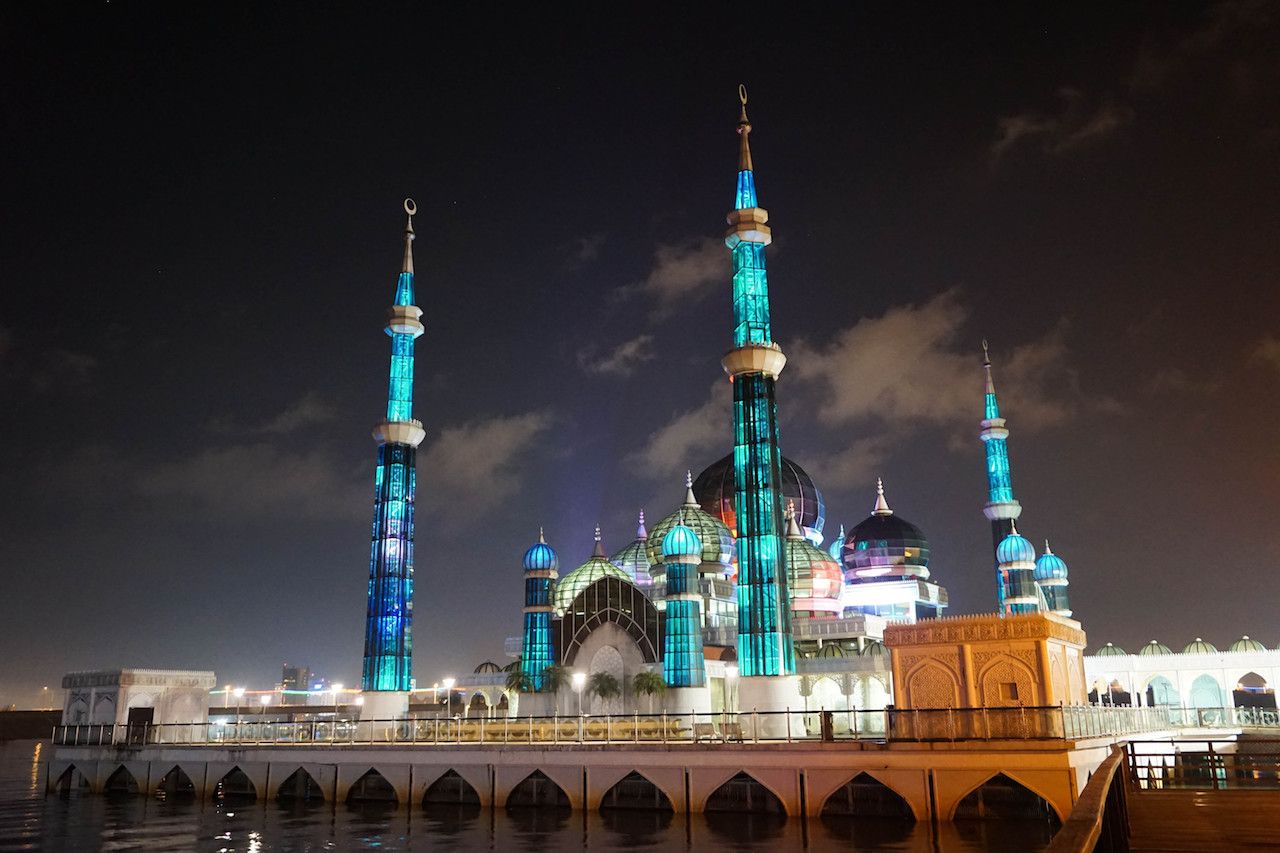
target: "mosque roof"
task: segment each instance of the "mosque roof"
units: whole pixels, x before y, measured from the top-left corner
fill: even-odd
[[[489,674],[501,672],[502,668],[492,661],[485,661],[475,667],[474,673],[479,674]]]
[[[1183,650],[1183,654],[1214,654],[1218,653],[1218,649],[1212,644],[1197,637],[1193,642],[1186,645]]]
[[[1171,649],[1154,639],[1152,639],[1139,650],[1138,655],[1144,656],[1157,655],[1163,655],[1172,654]]]
[[[645,525],[644,513],[642,509],[639,514],[637,537],[625,547],[610,557],[609,560],[629,575],[637,585],[648,589],[652,584],[651,564],[648,555],[648,535]]]
[[[996,561],[1002,564],[1021,562],[1026,563],[1036,563],[1035,549],[1031,542],[1017,532],[1016,525],[1011,524],[1012,532],[1008,535],[996,546]]]
[[[526,551],[522,561],[523,567],[526,571],[539,570],[556,570],[558,566],[558,558],[556,552],[546,542],[541,528],[538,541]]]
[[[846,656],[844,649],[837,643],[827,643],[822,646],[817,653],[817,657],[823,658],[842,657]]]
[[[1108,642],[1095,653],[1096,656],[1124,656],[1128,654],[1123,648],[1116,646],[1112,643]]]
[[[1249,652],[1266,651],[1265,646],[1260,642],[1251,638],[1247,635],[1243,635],[1241,638],[1233,642],[1229,647],[1229,651],[1234,652]]]
[[[889,656],[889,651],[887,646],[882,642],[878,640],[869,640],[864,646],[860,654],[865,657],[885,657]]]
[[[703,549],[701,541],[694,530],[683,524],[675,524],[664,536],[661,547],[664,558],[691,556],[700,557]]]
[[[1046,539],[1044,552],[1035,562],[1034,578],[1038,581],[1056,579],[1068,579],[1068,566],[1057,554],[1053,553]]]
[[[840,564],[825,551],[813,545],[801,532],[794,516],[794,505],[789,503],[786,515],[787,533],[784,543],[785,563],[788,574],[788,590],[794,610],[801,611],[816,609],[838,612],[842,610],[840,599],[843,586],[843,574]]]
[[[727,568],[735,559],[736,545],[732,533],[725,524],[701,508],[693,493],[691,475],[686,475],[685,501],[671,513],[656,523],[647,541],[647,556],[652,566],[661,562],[661,548],[663,540],[672,527],[681,524],[692,529],[702,543],[702,563],[719,563]]]
[[[595,551],[589,559],[557,582],[555,589],[555,608],[563,612],[583,590],[602,578],[613,577],[632,584],[631,576],[608,560],[604,552],[601,542],[599,528],[596,527]]]
[[[869,517],[854,527],[845,538],[842,560],[847,580],[853,577],[872,580],[882,576],[907,575],[928,578],[929,543],[920,529],[891,510],[884,496],[883,483],[878,479],[875,508]]]
[[[845,538],[846,534],[844,525],[841,524],[838,532],[827,548],[827,552],[838,564],[842,558]]]
[[[798,522],[810,539],[820,543],[825,522],[825,504],[821,493],[808,473],[799,465],[784,456],[780,465],[782,501],[795,501]],[[710,465],[693,480],[692,489],[700,506],[732,530],[736,530],[735,495],[735,475],[732,452]]]

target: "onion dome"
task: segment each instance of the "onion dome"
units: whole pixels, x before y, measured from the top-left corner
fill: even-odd
[[[597,525],[595,536],[595,548],[593,554],[587,561],[559,580],[555,588],[555,606],[558,611],[564,612],[578,595],[593,583],[603,578],[613,577],[631,584],[631,578],[621,569],[608,560],[601,544],[600,529]]]
[[[538,542],[526,551],[523,560],[523,567],[525,571],[544,570],[555,571],[558,567],[558,558],[556,552],[546,543],[542,530],[540,529]]]
[[[785,564],[788,574],[791,611],[799,617],[830,617],[840,615],[844,608],[840,601],[843,585],[843,575],[840,564],[827,553],[814,545],[804,537],[795,518],[794,504],[788,503],[786,515],[787,532],[784,544]]]
[[[1212,644],[1197,637],[1194,642],[1187,645],[1183,650],[1183,654],[1214,654],[1218,653],[1218,649]]]
[[[640,510],[636,538],[624,548],[610,557],[610,561],[629,575],[638,586],[646,589],[652,586],[653,582],[647,544],[649,537],[645,526],[644,511]]]
[[[837,643],[827,643],[822,646],[817,653],[817,657],[822,658],[842,658],[846,656],[845,650]]]
[[[1034,547],[1030,541],[1018,534],[1015,523],[1011,522],[1012,532],[1001,541],[997,547],[996,552],[997,562],[1001,564],[1022,563],[1036,563],[1036,555]]]
[[[1066,580],[1068,576],[1068,568],[1065,562],[1057,555],[1052,552],[1046,539],[1044,552],[1035,562],[1034,576],[1036,581],[1059,580]]]
[[[519,671],[521,669],[522,661],[520,657],[517,658],[501,668],[502,671],[508,673],[515,671]]]
[[[692,529],[682,524],[677,524],[670,529],[663,538],[661,547],[664,559],[678,557],[691,557],[700,558],[703,549],[700,539]]]
[[[691,474],[687,474],[685,499],[682,505],[657,523],[647,541],[647,556],[651,565],[656,567],[661,561],[661,545],[667,533],[674,527],[680,524],[692,529],[702,543],[702,564],[720,564],[720,574],[727,574],[736,554],[735,540],[729,528],[717,518],[703,510],[694,496]]]
[[[1253,652],[1266,651],[1265,646],[1260,642],[1252,639],[1247,635],[1243,635],[1242,637],[1231,644],[1229,648],[1230,652]]]
[[[1139,650],[1138,655],[1144,656],[1172,654],[1170,648],[1160,643],[1157,640],[1153,639]]]
[[[865,657],[889,657],[889,651],[882,641],[874,640],[869,640],[864,646],[860,654]]]
[[[840,562],[842,558],[844,544],[844,540],[846,535],[844,525],[841,524],[837,535],[828,547],[827,552],[835,561]]]
[[[495,663],[491,661],[485,661],[477,666],[473,672],[476,674],[492,674],[502,672],[501,668]]]
[[[1095,654],[1097,656],[1126,656],[1128,653],[1122,648],[1108,642],[1105,646],[1098,650]]]
[[[878,478],[876,504],[871,516],[853,528],[845,538],[842,558],[846,581],[850,582],[888,578],[928,578],[929,543],[919,528],[894,513],[886,503],[882,482]]]
[[[825,505],[821,493],[805,470],[786,457],[782,457],[780,466],[782,501],[795,501],[798,521],[808,539],[816,544],[821,544],[823,527],[825,522]],[[693,491],[701,507],[728,527],[736,536],[735,489],[735,475],[732,452],[705,469],[693,482]]]

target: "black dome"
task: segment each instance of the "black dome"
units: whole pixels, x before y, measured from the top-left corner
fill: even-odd
[[[732,452],[705,469],[693,482],[694,494],[703,510],[720,520],[736,534],[736,516],[734,506],[735,483],[733,457]],[[781,460],[783,506],[789,500],[794,502],[798,524],[821,533],[825,520],[825,505],[821,494],[810,476],[798,465],[784,456]]]
[[[846,535],[842,558],[846,579],[852,581],[891,576],[905,576],[928,577],[929,543],[920,529],[897,514],[872,514]]]

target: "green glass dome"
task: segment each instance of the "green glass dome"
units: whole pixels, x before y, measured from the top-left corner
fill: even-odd
[[[562,614],[580,593],[598,580],[609,576],[632,584],[630,576],[607,558],[603,550],[599,536],[599,528],[597,528],[595,550],[593,554],[588,560],[558,581],[555,588],[555,608]]]
[[[788,574],[788,589],[793,613],[801,617],[829,618],[840,615],[843,609],[840,599],[843,586],[842,566],[825,551],[815,546],[802,534],[789,506],[787,514],[787,536],[784,542],[785,563]]]
[[[817,656],[821,658],[833,658],[837,657],[842,658],[846,656],[844,649],[838,643],[829,643],[822,646],[818,652]]]
[[[1201,638],[1197,637],[1194,642],[1188,644],[1183,651],[1184,654],[1214,654],[1218,653],[1218,649],[1212,644],[1202,640]]]
[[[1128,653],[1122,648],[1109,642],[1096,652],[1094,656],[1126,656]]]
[[[650,564],[655,566],[662,561],[661,546],[667,533],[679,523],[691,528],[703,544],[702,563],[720,563],[727,572],[735,557],[736,552],[735,541],[728,527],[722,522],[702,509],[698,504],[687,479],[685,501],[678,509],[655,524],[647,540],[647,554]]]
[[[1230,645],[1229,651],[1234,652],[1251,652],[1266,651],[1265,646],[1258,641],[1251,639],[1248,635],[1244,635]]]
[[[865,645],[860,654],[865,657],[889,657],[889,651],[882,641],[875,640],[870,640]]]
[[[645,524],[643,511],[640,511],[636,539],[620,551],[609,557],[610,561],[628,574],[636,585],[647,592],[653,585],[652,567],[648,555],[648,535]]]
[[[1154,639],[1150,641],[1139,650],[1138,655],[1144,656],[1159,655],[1165,655],[1172,654],[1171,649]]]

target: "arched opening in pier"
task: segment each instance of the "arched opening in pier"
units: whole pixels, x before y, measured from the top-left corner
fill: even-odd
[[[514,787],[508,796],[506,804],[508,808],[538,807],[543,808],[571,808],[570,800],[564,790],[540,771],[536,770]]]
[[[1146,697],[1148,706],[1176,706],[1182,704],[1178,693],[1172,682],[1166,677],[1162,675],[1156,675],[1150,680],[1146,689]]]
[[[834,816],[859,816],[903,819],[914,822],[914,816],[909,804],[903,797],[883,783],[864,772],[860,773],[830,795],[825,802],[821,813],[823,817]]]
[[[480,805],[480,798],[475,788],[455,771],[451,769],[433,783],[426,789],[423,800],[424,804],[457,805]]]
[[[377,771],[371,768],[352,785],[348,792],[347,803],[398,803],[398,798],[394,788],[388,780]]]
[[[137,780],[129,770],[122,764],[108,777],[104,787],[104,792],[109,795],[124,796],[138,795],[140,789]]]
[[[156,796],[163,800],[167,800],[175,798],[189,798],[195,796],[195,787],[189,776],[179,766],[174,766],[160,780],[156,789]]]
[[[247,775],[237,766],[225,774],[216,784],[214,794],[217,799],[227,801],[254,801],[257,797],[256,787]]]
[[[782,802],[776,795],[761,783],[745,772],[740,772],[720,786],[708,799],[704,808],[708,812],[728,812],[779,815],[785,816],[786,812]]]
[[[1025,786],[1000,772],[992,777],[965,796],[957,806],[954,815],[954,820],[983,820],[987,819],[1004,820],[1029,819],[1046,821],[1056,826],[1061,822],[1052,806],[1043,798]]]
[[[637,771],[633,771],[610,788],[605,794],[600,806],[600,810],[619,809],[648,810],[674,812],[673,805],[665,793],[652,782]]]
[[[496,707],[496,709],[501,716],[509,716],[510,706],[509,698],[507,694],[503,692]]]
[[[325,800],[324,791],[315,779],[303,768],[298,768],[282,782],[277,791],[277,800],[293,803],[317,802]]]
[[[60,795],[65,796],[86,791],[89,787],[89,781],[73,763],[60,775],[55,783],[54,788]]]

